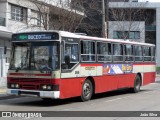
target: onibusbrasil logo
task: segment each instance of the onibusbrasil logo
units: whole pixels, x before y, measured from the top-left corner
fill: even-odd
[[[42,113],[38,112],[2,112],[2,117],[9,118],[9,117],[13,117],[26,118],[35,118],[42,117]]]

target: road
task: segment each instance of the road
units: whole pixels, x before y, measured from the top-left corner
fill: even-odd
[[[94,96],[92,100],[85,102],[80,102],[78,98],[67,99],[63,100],[54,100],[50,102],[45,102],[39,98],[27,97],[23,97],[4,100],[0,100],[0,111],[15,111],[13,110],[20,111],[160,111],[160,77],[156,78],[156,83],[153,83],[149,85],[142,87],[140,92],[135,94],[136,93],[130,93],[130,92],[126,90],[122,90],[110,92],[99,94]],[[107,119],[120,120],[133,120],[137,120],[137,118],[133,117],[132,118],[122,117],[109,117]],[[160,118],[156,117],[145,117],[146,118],[145,119],[152,120],[159,120]],[[65,120],[70,119],[70,117],[60,118]],[[83,119],[89,120],[91,119],[89,117],[85,118],[83,116]],[[143,120],[144,118],[144,117],[139,117],[138,120]],[[82,119],[82,118],[77,117],[73,120],[78,119]],[[46,118],[44,119],[53,119],[50,117]],[[40,120],[44,118],[42,118],[37,118],[37,120]],[[97,118],[95,117],[91,118],[97,120]],[[106,119],[102,117],[98,119]],[[33,119],[31,118],[26,118],[29,119]],[[22,118],[18,119],[21,120]],[[17,120],[17,118],[14,119]]]

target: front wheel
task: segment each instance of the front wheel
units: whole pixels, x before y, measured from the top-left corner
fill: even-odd
[[[87,81],[86,79],[82,87],[81,100],[83,101],[87,101],[91,99],[93,92],[93,86],[90,80],[87,79]]]
[[[137,75],[134,82],[134,88],[132,88],[132,92],[137,93],[140,91],[141,83],[141,79],[139,75]]]

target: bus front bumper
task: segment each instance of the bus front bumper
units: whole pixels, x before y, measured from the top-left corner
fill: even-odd
[[[24,96],[32,96],[44,98],[52,98],[56,99],[60,98],[60,91],[42,91],[28,90],[14,89],[8,89],[7,92],[7,94],[11,95]]]

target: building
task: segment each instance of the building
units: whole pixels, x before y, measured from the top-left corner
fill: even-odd
[[[0,3],[0,44],[0,86],[4,86],[5,82],[4,82],[6,77],[9,65],[9,62],[11,54],[11,43],[10,41],[12,33],[20,32],[24,31],[35,30],[40,30],[44,29],[44,24],[40,21],[42,21],[42,17],[39,14],[39,10],[37,6],[35,6],[39,4],[39,6],[42,4],[33,2],[35,3],[28,0],[1,0]],[[40,12],[46,15],[48,14],[48,8],[45,8],[45,12],[43,8],[43,10],[44,11]],[[48,19],[44,20],[47,21],[47,20]]]
[[[108,27],[108,37],[111,38],[116,38],[126,40],[124,39],[129,39],[132,41],[144,42],[149,43],[155,44],[157,49],[156,50],[156,58],[157,66],[160,66],[160,52],[159,54],[158,49],[160,46],[160,37],[159,33],[160,29],[160,3],[154,3],[146,1],[144,2],[138,2],[138,0],[136,1],[132,0],[134,1],[124,2],[110,2],[109,5],[110,13],[113,14],[109,16]],[[123,15],[123,11],[124,12],[126,16],[124,17],[120,17]],[[114,20],[113,16],[116,16],[116,13],[118,18],[115,18]],[[116,12],[121,10],[121,16],[119,16],[120,14],[120,12]]]
[[[158,33],[160,28],[159,29],[160,20],[159,22],[160,13],[159,15],[160,7],[160,3],[156,3],[148,2],[148,0],[104,0],[105,4],[105,14],[106,14],[105,18],[107,22],[107,37],[113,39],[118,39],[127,40],[125,39],[132,41],[143,42],[155,44],[158,48],[160,46],[159,35]],[[94,2],[91,0],[85,0],[88,1],[92,1],[92,4],[86,4],[84,7],[87,12],[87,17],[85,22],[90,26],[89,35],[96,36],[100,37],[102,32],[102,13],[101,15],[102,7],[102,1],[100,0],[96,0],[98,1]],[[157,50],[157,65],[160,66],[160,53],[158,53],[158,49]],[[88,6],[94,6],[95,8],[91,7],[91,8]],[[85,32],[86,29],[81,30]],[[95,7],[98,6],[98,8]],[[94,32],[97,31],[99,32]]]
[[[62,11],[66,13],[68,12],[73,14],[77,17],[76,18],[84,16],[83,12],[79,12],[79,10],[74,10],[76,9],[71,8],[70,4],[71,0],[22,0],[0,0],[0,86],[3,86],[7,73],[9,65],[9,62],[11,54],[11,43],[10,41],[12,33],[28,31],[46,30],[49,29],[57,29],[59,28],[54,28],[50,25],[53,21],[56,22],[57,18],[53,16],[51,20],[50,13],[51,13],[56,16],[58,14],[59,16],[59,11]],[[56,11],[56,15],[54,12],[52,11]]]

